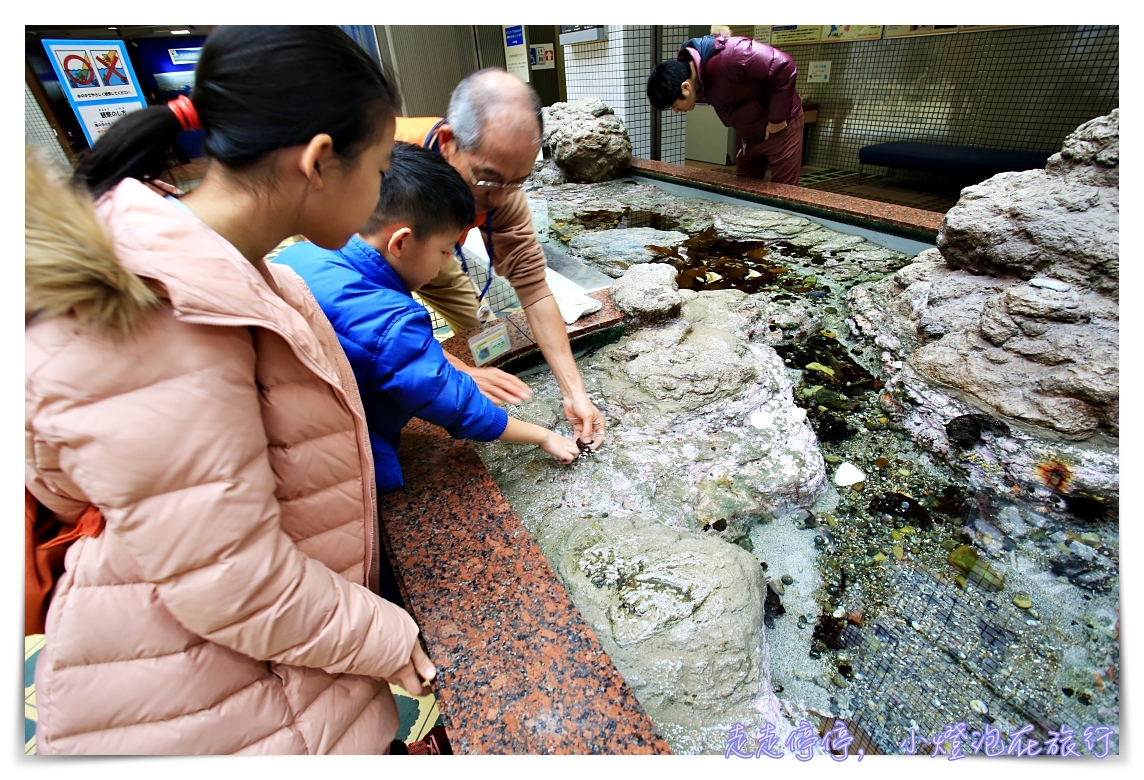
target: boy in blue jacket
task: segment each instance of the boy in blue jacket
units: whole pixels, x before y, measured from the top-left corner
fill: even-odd
[[[397,455],[401,429],[415,416],[446,429],[455,438],[533,443],[563,462],[570,463],[579,453],[576,444],[553,431],[511,417],[483,395],[473,379],[453,366],[434,337],[429,312],[410,294],[437,276],[467,226],[473,223],[476,209],[470,189],[454,168],[440,156],[414,145],[401,143],[394,146],[391,166],[384,176],[380,201],[365,228],[339,251],[325,250],[307,242],[290,245],[273,260],[291,267],[303,278],[333,326],[354,371],[369,426],[378,492],[390,491],[404,485]]]

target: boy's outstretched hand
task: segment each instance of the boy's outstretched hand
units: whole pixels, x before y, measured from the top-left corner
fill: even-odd
[[[579,456],[579,449],[575,443],[564,437],[554,431],[548,431],[544,441],[539,445],[542,450],[566,464],[570,463]]]

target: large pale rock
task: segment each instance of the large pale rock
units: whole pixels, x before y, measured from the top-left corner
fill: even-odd
[[[722,753],[727,732],[736,720],[746,723],[759,716],[754,706],[764,692],[765,671],[761,662],[764,585],[758,561],[743,549],[714,539],[681,533],[636,518],[606,518],[579,528],[553,564],[581,612],[669,744],[690,752]]]
[[[677,271],[674,267],[661,263],[633,265],[611,287],[611,297],[614,304],[624,313],[635,320],[648,322],[665,319],[677,312],[682,301],[676,282]]]
[[[947,214],[938,242],[940,252],[926,252],[888,281],[854,287],[849,294],[854,328],[899,349],[920,376],[969,396],[974,402],[1005,417],[1078,441],[1099,432],[1118,436],[1119,399],[1118,212],[1118,111],[1078,127],[1045,170],[1003,174],[964,192],[958,205]]]
[[[959,203],[948,212],[939,233],[937,246],[952,267],[999,276],[1012,275],[1027,279],[1042,275],[1118,297],[1118,229],[1119,207],[1118,176],[1118,109],[1108,116],[1097,118],[1079,127],[1066,141],[1062,152],[1054,155],[1046,169],[1000,174],[976,186],[964,189]]]
[[[687,234],[676,231],[666,231],[645,227],[607,230],[579,234],[569,241],[569,247],[578,253],[587,264],[614,278],[618,278],[633,265],[650,262],[660,256],[648,246],[657,246],[665,248],[676,248],[689,238]]]
[[[599,98],[589,97],[567,103],[558,103],[543,109],[543,147],[570,178],[578,181],[595,182],[615,177],[631,166],[632,146],[623,121]]]

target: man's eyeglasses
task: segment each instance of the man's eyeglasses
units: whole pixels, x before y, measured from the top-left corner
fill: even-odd
[[[490,181],[476,179],[471,167],[466,158],[463,161],[467,171],[467,178],[472,185],[479,188],[491,191],[505,190],[506,191],[513,191],[522,190],[524,186],[524,182],[514,183],[505,183]]]

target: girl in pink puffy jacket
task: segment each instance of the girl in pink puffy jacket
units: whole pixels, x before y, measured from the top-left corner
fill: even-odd
[[[261,259],[279,242],[297,233],[330,250],[343,246],[374,210],[393,143],[395,90],[375,63],[336,27],[223,27],[210,35],[197,68],[193,97],[126,115],[94,146],[68,187],[30,159],[26,179],[26,485],[40,503],[70,522],[92,504],[107,519],[104,531],[71,546],[47,615],[46,645],[36,668],[39,753],[386,753],[399,723],[387,680],[419,693],[436,672],[417,642],[418,627],[404,610],[377,596],[378,546],[371,448],[353,375],[330,326],[302,281],[287,268]],[[179,199],[156,182],[177,132],[203,127],[210,166],[199,188]]]

